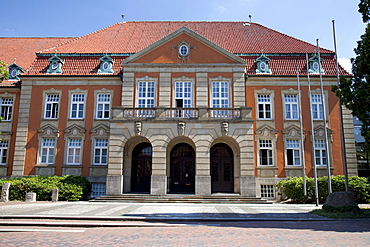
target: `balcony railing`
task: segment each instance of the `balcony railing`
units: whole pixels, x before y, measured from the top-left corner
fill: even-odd
[[[146,119],[151,118],[149,119],[167,120],[180,119],[187,120],[185,119],[212,120],[242,120],[251,119],[251,109],[253,109],[249,107],[231,108],[209,108],[205,107],[191,108],[167,108],[163,107],[149,108],[133,108],[117,107],[113,107],[113,120],[125,120]]]

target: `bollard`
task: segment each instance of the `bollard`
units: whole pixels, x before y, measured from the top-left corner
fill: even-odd
[[[58,200],[58,189],[56,188],[55,187],[52,191],[52,202],[57,202]]]
[[[8,202],[9,200],[9,191],[10,183],[5,183],[2,185],[2,189],[1,200],[3,202]]]
[[[36,202],[36,193],[26,193],[26,196],[25,201],[28,202]]]

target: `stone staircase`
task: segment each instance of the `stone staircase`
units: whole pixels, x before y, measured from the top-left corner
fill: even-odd
[[[254,197],[247,197],[241,196],[237,194],[213,194],[210,196],[184,195],[185,194],[173,194],[160,196],[145,194],[122,194],[124,195],[112,196],[103,196],[89,200],[92,202],[114,202],[137,203],[197,203],[201,204],[201,203],[236,204],[254,204],[261,203],[268,204],[272,202],[265,199]]]

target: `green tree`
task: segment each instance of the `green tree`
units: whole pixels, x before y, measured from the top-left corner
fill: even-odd
[[[0,83],[5,79],[9,78],[8,77],[8,72],[6,64],[0,60]]]
[[[368,22],[365,32],[357,43],[357,48],[354,49],[356,57],[351,59],[352,63],[352,78],[347,79],[341,75],[339,86],[333,86],[333,90],[340,99],[342,104],[352,111],[352,114],[357,117],[363,124],[361,131],[366,141],[367,147],[370,143],[370,71],[370,25]],[[370,20],[370,4],[369,0],[361,0],[359,4],[359,11],[362,15],[362,18],[365,23]]]

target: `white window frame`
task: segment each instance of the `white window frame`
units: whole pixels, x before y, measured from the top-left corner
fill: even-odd
[[[2,119],[2,121],[11,121],[12,119],[12,115],[14,99],[10,97],[1,97],[0,100],[0,115]]]
[[[288,120],[297,120],[299,119],[298,100],[298,95],[296,94],[285,94],[284,97],[284,101],[285,119]]]
[[[47,93],[46,95],[45,102],[44,115],[44,119],[58,119],[59,109],[59,103],[60,95],[56,93]]]
[[[92,187],[91,197],[95,198],[98,197],[106,195],[106,184],[104,183],[95,183],[93,182],[91,183]]]
[[[9,145],[9,141],[4,141],[3,139],[0,143],[0,165],[7,165],[8,151]]]
[[[269,94],[259,94],[258,92],[257,97],[257,118],[260,120],[271,120],[272,118],[272,110],[271,95]]]
[[[175,99],[176,107],[185,108],[189,108],[193,107],[193,83],[190,81],[176,81],[175,84]],[[181,101],[181,106],[179,106],[179,104]]]
[[[98,139],[94,139],[93,158],[93,164],[96,165],[107,165],[108,163],[108,150],[109,140],[104,138],[100,139],[100,138]],[[105,158],[105,163],[104,161]],[[105,155],[104,153],[105,151]]]
[[[273,141],[269,139],[260,139],[258,140],[259,154],[259,165],[262,166],[272,166],[274,165],[273,148]],[[267,162],[263,162],[265,158]],[[265,163],[267,164],[264,164]]]
[[[78,92],[72,92],[70,96],[70,119],[84,119],[85,110],[85,106],[86,94],[81,92],[77,93]],[[74,117],[74,113],[76,114]]]
[[[287,139],[285,144],[286,150],[286,161],[288,166],[301,166],[301,158],[300,141],[297,139]],[[290,162],[290,161],[292,161],[291,165]],[[289,157],[290,156],[292,157]]]
[[[315,139],[314,141],[315,159],[315,165],[318,166],[327,166],[328,157],[327,156],[325,140],[323,139]]]
[[[212,94],[211,101],[211,107],[214,108],[229,108],[230,106],[230,83],[227,81],[212,81],[211,86],[211,96]]]
[[[110,118],[111,99],[112,97],[110,93],[100,93],[100,92],[96,94],[96,119],[105,119],[105,120]]]
[[[323,118],[323,103],[322,99],[321,94],[311,94],[311,99],[312,115],[312,119],[315,120],[322,120]]]
[[[55,145],[56,143],[55,138],[43,138],[41,139],[40,154],[40,159],[39,163],[42,164],[54,164],[55,156]]]
[[[265,184],[261,184],[260,187],[261,198],[275,198],[275,194],[274,185]]]
[[[140,108],[151,108],[155,107],[155,101],[156,85],[155,81],[148,80],[150,81],[138,81],[137,84],[137,107]]]
[[[82,139],[80,138],[68,138],[67,147],[66,160],[66,164],[69,165],[79,165],[81,164],[82,156]]]

